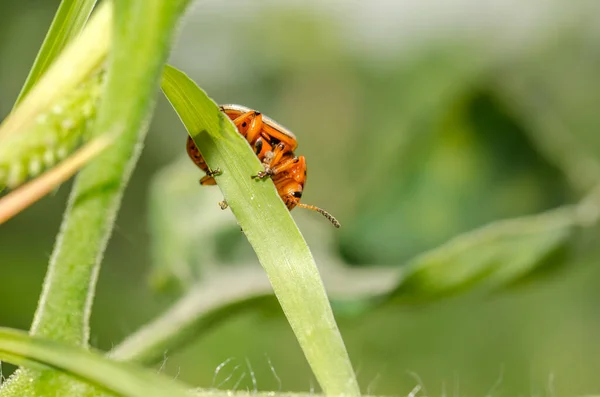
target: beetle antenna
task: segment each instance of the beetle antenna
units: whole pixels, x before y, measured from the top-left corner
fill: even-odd
[[[318,207],[301,203],[298,203],[297,206],[315,211],[321,214],[329,220],[334,226],[334,227],[338,228],[341,226],[338,220],[329,213],[326,211]]]

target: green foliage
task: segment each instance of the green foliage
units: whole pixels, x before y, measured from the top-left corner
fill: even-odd
[[[39,80],[44,73],[68,43],[81,32],[91,13],[96,3],[96,0],[62,0],[32,67],[17,100],[17,105],[21,100]]]
[[[184,74],[173,67],[167,67],[163,78],[162,89],[211,168],[221,170],[222,174],[216,177],[220,189],[267,274],[284,312],[321,387],[327,395],[344,395],[353,396],[360,395],[352,367],[334,318],[318,271],[308,247],[288,211],[269,180],[258,181],[250,177],[261,169],[261,164],[244,139],[217,105]]]
[[[596,48],[598,43],[589,30],[598,23],[594,7],[527,6],[547,18],[548,26],[528,24],[529,40],[517,40],[519,29],[501,36],[494,26],[478,26],[478,35],[453,34],[457,16],[444,15],[444,38],[425,38],[398,23],[410,50],[400,45],[381,52],[340,29],[333,18],[315,8],[257,4],[242,13],[200,13],[187,49],[184,41],[176,62],[195,56],[193,66],[206,67],[197,81],[213,96],[256,107],[295,130],[310,168],[305,200],[331,208],[344,224],[339,232],[294,212],[315,256],[354,362],[360,366],[359,381],[369,389],[376,374],[387,393],[405,395],[400,374],[407,366],[424,376],[428,395],[446,395],[448,372],[455,371],[462,387],[453,394],[484,395],[500,360],[510,366],[500,388],[520,390],[556,364],[557,379],[568,373],[568,383],[593,389],[593,316],[572,306],[595,291],[596,280],[585,275],[588,291],[573,282],[579,272],[566,272],[598,251],[571,248],[596,239],[600,203],[596,194],[586,195],[600,182],[600,141],[594,132],[599,121]],[[355,389],[354,377],[310,253],[270,182],[249,179],[261,165],[213,102],[186,76],[169,67],[162,86],[211,166],[220,168],[219,188],[198,188],[199,170],[184,156],[158,173],[152,182],[149,213],[154,286],[180,295],[172,306],[107,353],[109,359],[154,366],[163,360],[167,372],[207,384],[223,354],[270,354],[275,363],[250,381],[276,388],[281,373],[284,388],[306,387],[304,360],[294,364],[294,343],[282,344],[283,323],[275,314],[279,299],[325,391]],[[99,265],[151,114],[160,71],[182,2],[120,1],[112,22],[112,3],[105,1],[96,20],[78,35],[95,2],[63,0],[19,100],[24,99],[0,127],[0,179],[13,187],[57,162],[84,140],[86,127],[94,125],[93,136],[116,132],[119,143],[93,162],[78,177],[56,245],[32,333],[82,346],[75,348],[0,329],[0,358],[27,367],[7,382],[0,395],[104,395],[105,390],[126,395],[171,394],[162,378],[87,352],[91,306]],[[150,298],[136,299],[145,249],[126,255],[117,243],[112,270],[119,280],[106,294],[124,313],[97,314],[98,345],[109,347],[118,335],[115,317],[129,316],[127,324],[147,319],[147,312],[159,309]],[[13,265],[2,269],[8,284],[31,269],[24,265],[42,246],[33,237]],[[473,292],[504,292],[506,297],[481,303],[422,305]],[[163,140],[142,172],[144,187],[157,159],[183,147],[183,134]],[[104,91],[98,72],[111,41],[107,23],[113,22],[118,41]],[[129,212],[118,224],[128,240],[144,221]],[[146,198],[139,186],[129,191],[140,214]],[[11,226],[7,225],[2,257],[11,262]],[[541,285],[542,275],[561,269],[566,277]],[[536,287],[508,295],[509,288],[533,281]],[[25,213],[12,228],[32,227]],[[232,211],[219,211],[217,203],[225,196]],[[583,347],[589,356],[581,367],[579,352]],[[33,211],[36,227],[47,223]],[[172,132],[158,120],[162,136]],[[442,380],[440,393],[428,384]],[[492,306],[501,300],[511,312]],[[552,326],[538,322],[545,312]],[[256,253],[270,278],[255,263]],[[199,389],[197,395],[221,395]],[[318,346],[334,340],[334,348]],[[15,302],[12,313],[26,304]]]
[[[63,159],[78,145],[87,126],[93,119],[97,97],[99,93],[97,80],[83,81],[96,70],[106,53],[109,34],[102,31],[106,16],[111,14],[107,6],[103,7],[93,27],[86,30],[86,37],[73,44],[72,43],[82,30],[97,0],[65,0],[62,1],[15,105],[14,114],[9,115],[0,126],[0,184],[0,190],[6,186],[13,188]],[[68,44],[72,44],[70,49],[54,66],[49,74],[37,88],[37,93],[27,100],[25,106],[17,106],[48,70],[58,56]]]
[[[115,5],[113,31],[114,40],[107,72],[107,79],[92,136],[108,133],[119,135],[118,141],[109,150],[87,165],[77,177],[51,260],[40,301],[31,330],[32,334],[87,347],[89,336],[89,320],[99,268],[106,245],[112,230],[123,192],[139,154],[140,142],[144,138],[147,128],[146,120],[153,111],[154,93],[158,87],[161,71],[167,56],[177,22],[185,8],[187,0],[146,2],[120,1]],[[3,389],[3,396],[17,395],[21,396],[77,394],[80,386],[67,377],[48,371],[22,370],[13,376]],[[139,41],[138,33],[145,38]],[[109,33],[107,24],[105,34]]]
[[[23,332],[0,328],[0,359],[38,369],[44,368],[48,371],[58,370],[84,380],[104,390],[109,391],[121,396],[140,397],[189,396],[185,388],[177,382],[127,364],[111,361],[87,350],[47,340],[29,336]],[[76,389],[72,390],[72,394],[60,394],[60,390],[55,388],[38,389],[37,396],[80,395]],[[57,387],[56,382],[52,387]]]
[[[574,208],[565,208],[538,215],[510,220],[496,222],[473,232],[458,236],[442,246],[436,249],[418,256],[404,268],[397,287],[392,293],[391,299],[418,302],[436,299],[474,288],[494,290],[519,283],[521,281],[558,264],[564,264],[570,243],[575,235],[577,221]]]
[[[570,248],[582,226],[590,227],[581,223],[575,207],[566,207],[536,215],[493,222],[481,228],[462,234],[435,248],[418,255],[403,266],[394,284],[387,284],[376,293],[360,298],[344,299],[332,294],[336,314],[350,316],[363,315],[382,305],[411,305],[434,301],[474,290],[487,293],[515,285],[565,265],[572,255]],[[171,267],[162,267],[159,274],[174,277],[171,281],[185,290],[195,283],[225,285],[230,278],[228,271],[218,271],[227,263],[217,249],[219,243],[214,236],[217,230],[220,239],[226,239],[229,253],[239,251],[235,272],[244,272],[248,290],[246,310],[257,309],[268,304],[269,293],[260,278],[254,278],[248,265],[251,258],[244,252],[244,244],[226,231],[238,230],[229,218],[213,212],[210,207],[218,200],[214,194],[207,195],[206,200],[192,200],[190,187],[181,183],[194,178],[194,170],[177,161],[157,179],[153,199],[152,225],[157,235],[158,264],[169,263]],[[204,308],[185,318],[190,322],[197,317],[196,324],[205,323],[216,317],[222,322],[238,313],[232,309],[226,288],[216,288],[213,293],[219,295],[224,306]],[[192,228],[197,222],[190,222],[190,213],[211,223],[212,235],[204,235]],[[343,287],[344,295],[352,296],[355,285],[349,282]],[[236,294],[237,306],[243,303],[243,295]],[[160,360],[159,349],[155,349],[154,358]],[[177,341],[168,345],[169,351],[176,347]],[[185,306],[181,301],[176,307]],[[256,299],[257,292],[262,299]]]
[[[222,195],[217,188],[207,189],[206,194],[198,195],[198,184],[193,182],[198,181],[199,171],[192,165],[188,156],[184,155],[177,161],[162,170],[153,178],[149,196],[149,231],[153,242],[150,246],[154,268],[151,274],[150,284],[157,290],[174,294],[183,293],[192,288],[223,267],[232,268],[240,261],[246,263],[254,258],[253,252],[230,211],[215,211],[216,203],[222,200]]]
[[[300,151],[311,153],[307,191],[334,204],[333,208],[346,208],[344,226],[334,238],[310,224],[302,229],[307,239],[316,234],[312,248],[323,269],[347,275],[354,272],[334,267],[342,263],[356,267],[356,277],[377,277],[382,265],[391,270],[382,274],[391,279],[366,293],[358,292],[358,284],[333,278],[332,286],[344,295],[331,294],[335,313],[371,318],[391,316],[398,327],[409,317],[407,306],[440,300],[462,293],[508,291],[511,286],[534,280],[539,282],[516,298],[563,284],[556,278],[546,284],[539,283],[543,275],[579,263],[581,252],[570,248],[581,243],[596,223],[593,210],[581,219],[581,205],[569,207],[598,182],[593,159],[586,147],[570,151],[576,141],[560,117],[569,103],[558,88],[573,78],[565,75],[537,83],[533,94],[523,87],[540,79],[539,73],[552,58],[548,56],[531,68],[535,78],[506,82],[505,76],[524,72],[510,63],[523,55],[523,65],[533,61],[527,46],[510,42],[515,53],[491,54],[475,44],[458,46],[444,39],[397,57],[387,54],[385,67],[365,56],[348,60],[348,52],[334,54],[346,41],[331,43],[331,31],[315,22],[320,19],[295,10],[289,15],[279,9],[274,27],[241,22],[230,35],[238,37],[253,25],[256,30],[249,41],[268,41],[268,62],[251,56],[254,48],[241,39],[238,56],[228,58],[230,65],[243,65],[244,74],[230,73],[228,83],[216,84],[224,98],[230,98],[231,85],[240,85],[235,92],[250,104],[292,127],[299,137]],[[246,253],[245,241],[236,239],[236,225],[213,209],[221,197],[212,190],[184,184],[201,176],[188,159],[182,158],[153,181],[151,217],[156,284],[161,287],[176,286],[185,291],[199,282],[216,284],[228,267],[232,273],[252,264],[252,254]],[[299,46],[300,33],[288,42],[281,39],[293,29],[319,31],[322,39],[315,47]],[[369,337],[382,337],[401,356],[404,346],[393,333],[371,326]],[[224,303],[222,310],[212,307],[202,315],[208,321],[218,309],[224,324],[241,315]],[[247,310],[268,306],[268,299],[253,302],[249,297]],[[564,73],[585,68],[572,53],[573,68],[558,69]],[[373,353],[369,346],[361,354],[372,362],[385,355]],[[547,85],[562,104],[553,104],[544,94]],[[245,285],[253,283],[244,271],[238,281]],[[309,52],[323,45],[329,46],[318,56]],[[395,362],[399,371],[408,364],[400,357]],[[578,133],[593,129],[593,123],[576,129]],[[576,93],[589,91],[590,97],[599,90],[572,89]],[[590,75],[580,80],[585,84],[594,80]],[[419,353],[413,349],[411,358],[418,361]],[[215,338],[205,332],[207,344]],[[394,379],[388,379],[388,386],[399,383]],[[218,249],[221,243],[227,247],[226,253]],[[427,344],[426,336],[420,336],[421,344]]]
[[[5,119],[0,126],[0,140],[6,139],[12,135],[29,131],[39,120],[38,116],[43,112],[48,110],[56,102],[60,101],[74,89],[97,71],[106,57],[112,33],[107,27],[111,20],[112,12],[112,2],[106,2],[101,5],[83,32],[67,47],[61,52],[61,56],[55,60],[41,78],[19,104]]]
[[[522,128],[496,104],[489,94],[467,94],[460,92],[437,99],[430,105],[421,106],[422,113],[414,115],[405,110],[409,132],[404,143],[395,146],[399,153],[384,152],[381,159],[387,166],[381,173],[390,173],[394,176],[384,184],[365,181],[372,189],[364,191],[359,199],[360,212],[342,232],[341,246],[344,257],[350,264],[392,265],[405,262],[414,256],[438,246],[459,233],[464,233],[495,220],[527,215],[553,208],[566,201],[568,188],[563,174],[529,144],[529,140]],[[518,195],[518,200],[506,199]]]
[[[120,360],[133,361],[148,365],[154,365],[160,363],[164,358],[164,351],[172,352],[185,347],[199,338],[221,323],[243,313],[247,313],[257,308],[276,307],[276,301],[269,283],[261,273],[247,270],[237,271],[227,277],[212,278],[204,283],[199,283],[188,291],[180,300],[159,317],[130,336],[109,352],[109,357]],[[232,289],[231,284],[238,280],[242,274],[246,283],[238,288]]]
[[[98,102],[102,89],[102,74],[100,73],[89,79],[57,101],[51,108],[44,111],[36,117],[36,122],[29,130],[8,136],[0,146],[0,185],[5,185],[9,188],[15,188],[29,178],[34,177],[63,160],[81,144],[95,119]]]

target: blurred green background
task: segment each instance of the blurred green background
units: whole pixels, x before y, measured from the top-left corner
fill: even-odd
[[[394,272],[415,255],[440,245],[452,237],[495,220],[528,215],[579,201],[600,179],[600,77],[600,3],[593,1],[499,1],[455,0],[423,2],[417,0],[329,1],[197,0],[185,19],[170,62],[186,72],[219,103],[240,103],[259,110],[290,128],[299,138],[299,153],[307,157],[309,172],[303,202],[327,208],[343,223],[338,231],[311,211],[293,211],[323,271],[335,274],[337,265],[372,270],[374,286],[395,281]],[[493,294],[467,295],[419,306],[386,305],[364,316],[340,318],[340,326],[364,392],[405,396],[420,382],[429,396],[573,396],[600,393],[600,354],[599,269],[598,230],[591,228],[580,234],[560,272],[519,289]],[[101,272],[92,321],[92,344],[105,351],[161,312],[175,299],[176,288],[166,288],[175,265],[158,260],[178,242],[170,227],[194,231],[198,237],[187,253],[200,277],[231,263],[257,264],[237,233],[214,234],[216,224],[231,222],[231,214],[218,210],[219,190],[198,187],[199,170],[184,158],[184,129],[166,101],[161,96],[143,154],[129,186]],[[309,390],[317,385],[281,312],[272,307],[240,314],[210,330],[182,352],[167,354],[163,371],[199,387],[233,388],[253,390],[251,367],[259,390]],[[67,185],[0,227],[0,325],[25,329],[29,327],[69,189]],[[0,6],[0,118],[10,111],[58,4],[56,0],[1,1]],[[179,214],[184,225],[167,225],[152,200],[174,200],[178,190],[154,177],[167,165],[186,194],[181,208],[197,209],[198,213]],[[334,276],[325,279],[328,287],[352,295],[353,288]],[[215,244],[210,255],[200,252],[208,244]],[[229,359],[229,363],[214,377],[215,370]]]

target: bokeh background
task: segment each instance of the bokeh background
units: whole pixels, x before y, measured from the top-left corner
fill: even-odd
[[[309,171],[304,202],[325,207],[338,217],[344,226],[337,231],[317,215],[300,209],[293,211],[323,270],[343,266],[370,274],[373,289],[394,281],[394,272],[414,256],[446,242],[449,238],[496,220],[533,214],[578,201],[600,181],[600,77],[600,3],[593,1],[444,0],[428,2],[415,0],[329,1],[197,0],[185,19],[170,62],[185,71],[219,103],[237,103],[256,108],[295,131],[300,143],[298,152],[307,157]],[[538,279],[522,288],[491,294],[466,294],[425,305],[385,305],[358,317],[340,318],[340,326],[364,392],[405,396],[419,383],[427,396],[576,396],[600,393],[600,328],[597,229],[584,230],[555,277]],[[199,279],[235,263],[259,267],[239,236],[220,224],[232,226],[231,214],[218,210],[219,189],[198,188],[199,171],[184,156],[185,131],[167,102],[161,96],[143,154],[129,186],[101,272],[92,321],[92,344],[106,350],[167,308],[185,286],[169,259],[185,257]],[[251,367],[259,390],[310,390],[317,386],[281,312],[274,308],[241,313],[214,327],[181,352],[166,355],[163,372],[200,387],[253,389]],[[69,188],[69,183],[0,228],[0,326],[29,328]],[[58,0],[9,0],[0,2],[0,117],[8,114],[58,5]],[[353,286],[334,276],[326,280],[328,287],[352,295]],[[159,213],[164,201],[174,200],[189,213]],[[180,247],[176,230],[192,238]],[[229,362],[215,377],[214,372],[223,362]],[[4,376],[13,369],[4,365]]]

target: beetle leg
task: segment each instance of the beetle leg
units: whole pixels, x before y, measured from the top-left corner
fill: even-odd
[[[278,143],[273,151],[273,157],[269,165],[269,169],[274,164],[275,164],[279,163],[284,155],[289,151],[289,147],[290,146],[285,143],[282,142]]]
[[[254,115],[255,116],[250,123],[250,125],[246,134],[246,139],[252,146],[256,140],[260,137],[260,133],[263,128],[263,123],[262,114],[258,112],[255,112]]]
[[[207,175],[200,179],[199,183],[204,186],[211,185],[216,185],[216,181],[214,177]]]
[[[272,168],[271,169],[271,175],[276,175],[280,173],[288,170],[294,167],[300,161],[300,157],[294,157],[282,162],[276,166]]]
[[[245,137],[248,142],[253,145],[256,140],[260,135],[260,133],[263,128],[263,122],[261,113],[253,110],[245,113],[236,118],[232,120],[238,131],[241,135]]]
[[[262,163],[264,169],[266,172],[269,168],[270,170],[270,164],[272,164],[272,161],[274,157],[274,152],[272,151],[267,151],[264,156]]]
[[[244,122],[249,122],[247,121],[257,113],[254,111],[249,111],[239,116],[233,120],[232,120],[235,126],[239,128],[240,126],[245,127],[248,125],[243,125]]]
[[[282,162],[276,166],[272,168],[268,168],[266,167],[264,171],[260,171],[257,175],[253,176],[253,178],[263,179],[267,176],[273,176],[288,170],[293,167],[298,163],[299,159],[298,157],[294,157],[289,159]]]
[[[206,173],[207,176],[212,177],[217,176],[221,174],[222,174],[222,172],[220,168],[215,168],[217,169],[211,170],[209,169]]]
[[[267,152],[262,162],[263,163],[264,171],[260,171],[256,177],[263,178],[268,175],[274,175],[272,165],[279,163],[284,155],[290,151],[290,147],[287,143],[279,142],[271,152]],[[285,160],[284,164],[288,162]]]
[[[294,151],[297,147],[297,140],[294,138],[266,125],[261,132],[262,137],[270,142],[274,137],[279,142],[286,144],[289,148],[290,151]]]
[[[206,174],[203,178],[200,179],[200,184],[203,185],[216,185],[216,181],[214,177],[215,176],[219,175],[223,172],[218,168],[214,170],[207,169]]]
[[[226,210],[224,209],[228,208],[228,204],[226,200],[222,200],[224,201],[219,202],[219,205],[222,210]]]

